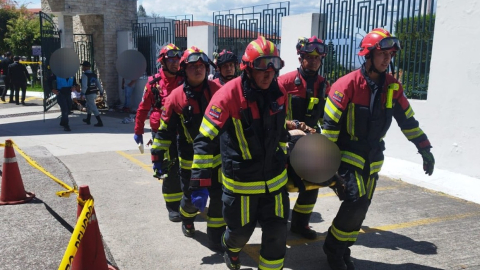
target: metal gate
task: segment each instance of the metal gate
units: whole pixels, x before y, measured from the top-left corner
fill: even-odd
[[[214,34],[214,51],[220,52],[224,49],[231,51],[238,56],[242,55],[246,47],[251,41],[256,39],[259,35],[263,35],[267,39],[275,43],[277,46],[280,45],[281,29],[281,17],[289,15],[290,7],[290,1],[280,2],[221,11],[217,11],[213,13]]]
[[[138,21],[132,23],[133,38],[134,46],[137,50],[143,54],[147,61],[147,75],[149,76],[156,73],[158,68],[156,60],[162,46],[169,43],[173,43],[182,50],[185,50],[187,46],[187,27],[192,26],[193,24],[193,15],[183,15],[170,18],[168,17],[159,17],[155,18],[145,17],[138,18]]]
[[[51,74],[51,70],[49,68],[50,63],[49,63],[52,53],[61,48],[61,42],[60,37],[61,31],[59,31],[52,19],[49,15],[40,11],[39,13],[40,23],[41,47],[42,76],[41,80],[42,86],[44,93],[44,97],[43,102],[44,112],[48,111],[52,107],[57,103],[56,95],[52,93],[52,90],[48,84],[48,79]]]
[[[402,82],[407,98],[426,99],[427,95],[428,84],[434,29],[436,0],[320,0],[320,6],[322,37],[328,45],[328,53],[323,66],[323,74],[331,83],[347,73],[361,66],[363,59],[357,56],[360,43],[364,35],[373,29],[379,27],[385,28],[401,40],[402,51],[394,59],[394,76]]]
[[[73,35],[74,41],[74,48],[79,58],[81,64],[83,61],[87,61],[91,63],[91,70],[94,71],[95,69],[94,54],[93,35],[91,34],[75,34]],[[82,74],[82,70],[80,69],[76,72],[76,77],[77,83],[81,84],[80,83]]]

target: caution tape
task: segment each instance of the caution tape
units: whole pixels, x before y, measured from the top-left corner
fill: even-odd
[[[71,193],[75,193],[78,194],[78,191],[76,186],[73,188],[68,185],[57,178],[41,166],[35,161],[27,155],[12,141],[13,145],[13,146],[22,157],[33,167],[37,169],[53,180],[64,188],[66,189],[66,191],[62,191],[56,192],[57,196],[62,197],[69,197]],[[5,144],[1,143],[0,144],[1,147],[5,147]]]
[[[29,61],[19,61],[19,63],[26,64],[40,64],[43,62],[39,61],[35,62]],[[1,63],[1,59],[0,61]]]
[[[64,255],[60,265],[58,269],[63,270],[71,269],[72,267],[73,260],[75,256],[81,241],[85,233],[85,231],[90,221],[91,215],[92,217],[94,203],[93,198],[89,198],[85,203],[81,213],[77,220],[77,222]]]

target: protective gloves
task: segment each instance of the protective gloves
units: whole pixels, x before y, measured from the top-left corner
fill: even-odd
[[[139,143],[143,144],[143,136],[141,133],[140,135],[134,134],[134,139],[137,144],[141,144]]]
[[[191,196],[192,204],[196,207],[202,212],[203,212],[206,206],[209,194],[208,189],[204,188],[201,189],[193,190]]]
[[[161,178],[162,173],[163,175],[162,168],[163,162],[161,161],[157,161],[153,163],[153,168],[154,174],[153,176],[157,178]]]
[[[423,159],[423,168],[425,172],[425,174],[432,175],[432,174],[434,170],[435,161],[432,153],[431,153],[429,148],[424,148],[426,149],[420,149],[419,152],[421,155]]]

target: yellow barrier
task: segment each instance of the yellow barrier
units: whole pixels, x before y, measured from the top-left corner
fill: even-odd
[[[94,202],[92,198],[86,201],[83,208],[81,213],[77,220],[77,222],[64,255],[60,265],[58,269],[61,270],[71,269],[73,261],[77,251],[86,229],[89,223],[89,219],[91,218],[93,211]]]
[[[20,63],[25,64],[40,64],[43,63],[39,61],[37,62],[23,61],[19,61]],[[1,59],[0,61],[1,63]]]
[[[22,157],[24,157],[27,162],[33,167],[37,169],[53,180],[64,188],[68,190],[66,191],[62,191],[56,192],[57,196],[62,197],[69,197],[71,193],[75,193],[78,194],[78,191],[76,186],[73,188],[63,182],[54,176],[49,172],[46,170],[22,151],[12,140],[13,146]],[[5,147],[5,143],[0,143],[0,147]]]

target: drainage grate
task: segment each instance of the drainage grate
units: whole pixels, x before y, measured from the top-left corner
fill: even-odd
[[[44,112],[42,111],[40,112],[32,112],[20,113],[14,114],[0,115],[0,119],[3,118],[9,118],[16,117],[27,116],[43,114]],[[57,113],[61,112],[61,110],[50,110],[45,113]]]

